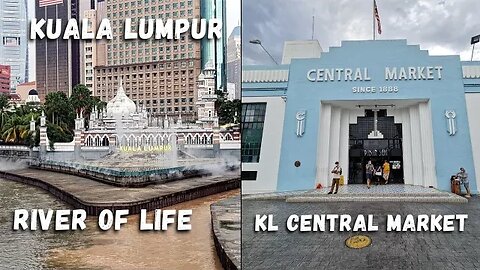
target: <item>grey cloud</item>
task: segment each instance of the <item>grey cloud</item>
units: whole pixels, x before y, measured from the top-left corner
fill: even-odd
[[[311,33],[312,15],[315,14],[315,39],[319,40],[324,50],[332,46],[339,46],[342,40],[363,40],[372,38],[372,1],[360,0],[250,0],[243,0],[243,58],[244,64],[273,64],[269,58],[258,45],[249,44],[249,40],[260,39],[262,43],[277,61],[281,60],[283,42],[288,40],[311,39]],[[421,1],[413,0],[398,1],[394,0],[376,0],[381,19],[383,33],[377,38],[382,39],[406,39],[411,44],[419,44],[422,49],[430,50],[431,55],[446,51],[455,54],[465,53],[470,50],[470,36],[480,34],[480,22],[477,18],[480,7],[480,0],[425,0]]]

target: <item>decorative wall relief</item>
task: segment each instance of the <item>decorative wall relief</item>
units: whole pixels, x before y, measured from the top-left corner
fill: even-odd
[[[296,134],[298,137],[302,137],[305,131],[306,112],[307,111],[297,111],[296,115],[297,125]]]
[[[449,136],[453,136],[455,135],[457,131],[456,122],[456,114],[454,110],[446,110],[445,115],[447,119],[447,131],[449,134]]]

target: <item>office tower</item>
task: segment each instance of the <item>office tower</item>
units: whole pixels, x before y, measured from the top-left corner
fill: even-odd
[[[95,81],[94,68],[98,65],[104,66],[106,63],[106,39],[96,40],[97,39],[89,40],[91,39],[81,40],[80,59],[81,66],[80,71],[80,82],[88,87],[95,96]],[[82,19],[88,19],[89,22],[87,27],[89,32],[95,32],[101,22],[106,16],[105,1],[101,0],[93,1],[87,0],[88,8],[82,11]]]
[[[226,91],[226,85],[227,79],[225,66],[227,38],[226,37],[226,5],[225,0],[202,0],[201,7],[201,16],[207,20],[216,19],[222,21],[222,37],[219,39],[210,39],[204,38],[202,41],[202,70],[206,69],[208,64],[212,64],[215,66],[216,84],[216,89]]]
[[[27,12],[26,5],[26,0],[1,0],[0,5],[0,64],[10,66],[10,85],[12,92],[16,87],[16,85],[25,81],[28,76],[27,61],[27,35],[26,26],[27,28],[26,17]]]
[[[10,66],[6,65],[0,65],[0,94],[10,94],[10,85],[11,71]]]
[[[123,77],[123,84],[126,94],[137,104],[138,108],[144,108],[154,116],[175,115],[181,114],[183,118],[193,120],[196,114],[195,101],[197,94],[196,82],[201,69],[200,42],[191,38],[189,34],[184,34],[177,40],[153,39],[143,40],[139,39],[125,40],[123,31],[125,18],[132,18],[132,30],[137,33],[139,18],[154,19],[200,19],[200,0],[173,0],[169,1],[157,0],[141,1],[119,0],[114,1],[106,0],[106,13],[111,23],[113,34],[113,39],[107,41],[107,51],[106,64],[102,66],[98,62],[95,68],[95,86],[94,93],[106,102],[113,98],[118,87],[118,80]]]
[[[47,94],[51,92],[60,91],[70,95],[73,87],[80,82],[80,41],[72,39],[66,40],[61,38],[49,40],[45,38],[43,39],[36,39],[36,75],[37,89],[41,100],[44,101]],[[36,16],[37,20],[44,19],[61,19],[62,27],[62,35],[68,20],[72,18],[79,20],[79,0],[40,0],[36,2]],[[46,33],[46,23],[42,29]]]
[[[234,99],[240,99],[241,93],[241,30],[240,26],[236,26],[233,30],[228,39],[227,48],[227,82],[235,84],[235,90]]]

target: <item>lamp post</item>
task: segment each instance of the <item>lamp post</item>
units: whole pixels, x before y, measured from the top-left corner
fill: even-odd
[[[262,44],[260,40],[259,39],[255,39],[255,40],[248,41],[252,44],[256,44],[261,46],[262,48],[269,56],[276,65],[280,65],[278,63],[273,57],[266,49]]]

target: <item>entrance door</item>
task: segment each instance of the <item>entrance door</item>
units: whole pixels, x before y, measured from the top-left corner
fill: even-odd
[[[369,138],[369,134],[374,130],[374,118],[371,110],[366,110],[365,116],[357,118],[357,124],[351,124],[349,134],[349,184],[366,184],[365,166],[370,159],[375,168],[382,166],[385,160],[389,161],[391,170],[389,183],[404,183],[403,172],[402,137],[402,128],[401,124],[395,124],[393,117],[388,117],[385,110],[379,110],[377,116],[377,130],[381,135],[376,138]]]

